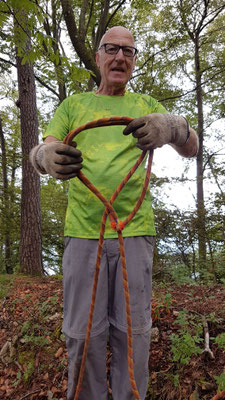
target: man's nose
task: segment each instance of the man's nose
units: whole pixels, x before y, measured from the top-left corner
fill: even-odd
[[[116,55],[115,59],[118,60],[124,60],[125,56],[124,56],[122,48],[121,47]]]

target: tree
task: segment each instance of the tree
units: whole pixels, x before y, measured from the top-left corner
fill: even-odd
[[[224,38],[225,5],[223,1],[217,0],[213,1],[193,0],[176,0],[178,1],[157,2],[157,10],[154,4],[149,5],[152,20],[146,29],[149,35],[146,41],[147,46],[140,60],[140,71],[136,77],[138,88],[155,92],[159,89],[157,97],[170,111],[179,113],[187,116],[193,127],[197,130],[200,144],[197,159],[197,193],[198,235],[199,262],[202,268],[206,268],[206,258],[207,240],[205,216],[204,181],[204,166],[206,150],[207,129],[214,120],[224,116],[224,110],[221,104],[221,96],[224,91],[224,78],[225,62],[224,51],[225,47]],[[144,73],[150,74],[150,78],[147,82],[144,78]],[[207,112],[208,108],[213,111]]]
[[[18,96],[12,84],[7,78],[5,73],[1,80],[0,99],[4,99],[4,104],[1,108],[1,129],[0,135],[1,139],[0,144],[0,162],[2,167],[0,170],[0,190],[1,194],[0,199],[0,222],[1,228],[0,241],[2,250],[0,268],[1,272],[12,273],[18,262],[19,225],[20,207],[20,189],[17,178],[17,172],[21,163],[21,157],[20,134],[18,109],[15,105],[15,100]]]
[[[10,226],[7,222],[9,221],[9,217],[8,213],[9,207],[9,188],[7,172],[7,165],[6,152],[5,139],[3,130],[2,125],[2,120],[0,116],[0,141],[2,153],[2,167],[3,189],[3,205],[4,209],[3,211],[5,220],[8,221],[4,224],[5,228],[5,269],[7,273],[11,274],[13,271],[13,267],[11,263],[11,256],[10,235]]]
[[[61,182],[51,178],[47,179],[45,177],[42,182],[41,193],[41,202],[42,226],[43,248],[43,261],[45,270],[48,272],[62,273],[62,268],[61,268],[64,244],[63,238],[64,236],[64,223],[67,204],[68,182]]]
[[[20,109],[21,129],[22,159],[22,184],[21,207],[20,244],[20,270],[22,272],[34,275],[43,273],[42,258],[41,219],[40,218],[40,178],[31,166],[29,159],[29,153],[34,146],[38,144],[38,125],[36,101],[35,82],[33,67],[28,60],[24,62],[24,58],[18,54],[18,49],[17,47],[16,57],[18,80],[19,98],[17,104]],[[15,10],[14,20],[15,24],[15,43],[19,43],[21,36],[21,32],[27,36],[24,42],[24,55],[28,54],[31,48],[31,44],[28,27],[28,19],[25,9]]]
[[[197,157],[197,202],[198,224],[199,259],[204,268],[206,260],[206,235],[205,212],[203,180],[203,152],[204,130],[204,113],[203,109],[204,97],[203,83],[205,71],[209,72],[209,69],[218,70],[218,65],[211,65],[206,61],[204,59],[204,52],[206,51],[206,47],[212,33],[211,29],[207,32],[209,25],[215,22],[216,18],[222,13],[225,8],[224,3],[219,1],[201,1],[189,2],[182,0],[180,0],[180,12],[183,25],[187,32],[194,46],[194,68],[196,91],[196,101],[198,112],[198,128],[197,128],[199,139],[199,151]],[[208,77],[211,82],[215,77],[215,71],[212,76]],[[219,65],[219,74],[222,74],[223,70]],[[218,27],[218,31],[223,30],[223,26]]]

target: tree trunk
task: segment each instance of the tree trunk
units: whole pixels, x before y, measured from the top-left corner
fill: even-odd
[[[217,281],[216,267],[214,259],[213,252],[209,236],[207,239],[209,250],[211,262],[211,267],[209,272],[212,273],[213,277],[213,281],[215,285]]]
[[[9,207],[9,193],[8,189],[9,185],[8,186],[7,165],[7,160],[6,153],[5,140],[3,131],[2,126],[2,121],[0,117],[0,139],[2,154],[2,166],[3,188],[3,196],[4,224],[3,228],[4,232],[4,245],[5,243],[4,250],[5,256],[3,262],[5,266],[5,271],[9,274],[13,273],[13,269],[11,257],[11,251],[10,228],[10,221],[9,214],[10,216]]]
[[[32,65],[27,62],[22,66],[22,57],[16,56],[17,66],[19,97],[17,104],[20,109],[21,133],[22,157],[22,184],[21,207],[20,244],[20,271],[27,274],[34,275],[43,275],[42,254],[41,226],[40,209],[40,178],[32,167],[29,161],[29,153],[32,148],[38,144],[38,124],[36,100],[35,79]],[[26,46],[26,53],[28,53],[31,47],[28,32]],[[21,11],[19,21],[26,21],[26,15]],[[15,21],[15,31],[21,29],[21,23],[19,27]]]
[[[197,157],[197,209],[198,221],[197,225],[198,235],[199,261],[200,272],[206,267],[206,236],[205,213],[204,195],[203,182],[203,125],[204,121],[203,112],[203,98],[201,76],[200,62],[199,49],[199,40],[197,36],[195,39],[195,64],[196,84],[197,88],[196,91],[196,95],[198,114],[198,125],[199,147],[199,151]]]
[[[197,280],[196,273],[196,259],[195,252],[194,243],[191,244],[192,250],[192,276],[194,276],[195,281]]]
[[[206,236],[205,207],[204,199],[203,178],[204,169],[203,164],[203,129],[204,125],[203,102],[202,76],[204,73],[204,69],[201,69],[202,65],[201,64],[200,50],[205,51],[203,42],[207,43],[207,35],[202,34],[204,29],[209,29],[209,24],[214,24],[217,17],[221,14],[225,7],[224,4],[215,4],[209,1],[196,1],[192,4],[189,5],[187,1],[179,0],[182,21],[195,47],[195,69],[196,91],[196,96],[198,120],[199,151],[197,157],[197,211],[198,221],[197,225],[198,237],[199,263],[200,272],[207,268]],[[193,18],[188,18],[194,9]],[[196,8],[192,6],[195,4]]]

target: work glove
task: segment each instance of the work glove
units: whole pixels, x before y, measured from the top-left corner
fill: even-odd
[[[170,114],[152,113],[139,118],[137,118],[130,122],[124,130],[123,133],[125,135],[132,133],[134,137],[138,139],[137,146],[139,149],[144,150],[154,149],[158,147],[161,147],[165,144],[173,144],[177,146],[183,146],[188,139],[190,134],[188,122],[184,117]]]
[[[55,178],[63,180],[67,180],[71,178],[76,177],[78,173],[82,167],[82,161],[81,152],[76,148],[76,144],[77,143],[73,142],[72,146],[56,141],[40,144],[32,149],[30,153],[30,160],[33,166],[38,173],[43,174],[48,174]]]

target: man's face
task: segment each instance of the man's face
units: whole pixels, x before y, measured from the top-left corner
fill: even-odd
[[[101,87],[104,87],[104,92],[114,87],[117,88],[125,88],[128,81],[131,77],[134,67],[135,67],[136,57],[125,57],[121,48],[118,53],[114,55],[109,54],[105,53],[104,48],[101,48],[96,55],[96,61],[101,73]],[[134,43],[132,35],[126,30],[119,27],[108,31],[105,35],[101,45],[105,43],[117,44],[121,46],[130,46],[134,47]]]

